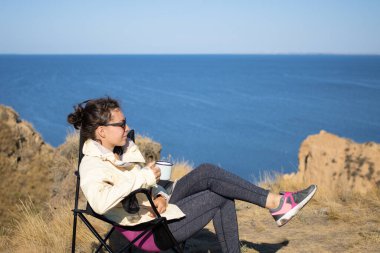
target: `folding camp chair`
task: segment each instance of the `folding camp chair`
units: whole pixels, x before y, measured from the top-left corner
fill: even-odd
[[[75,206],[73,210],[74,217],[72,243],[72,253],[75,253],[76,236],[77,218],[78,216],[94,235],[99,240],[100,244],[95,252],[97,252],[104,247],[108,252],[112,253],[114,252],[107,243],[107,241],[115,230],[122,231],[123,234],[129,233],[133,235],[128,244],[127,244],[118,251],[120,253],[126,250],[131,250],[133,245],[143,249],[150,246],[143,247],[144,245],[148,245],[152,243],[153,234],[157,235],[154,239],[155,244],[159,246],[161,250],[172,249],[176,252],[183,252],[184,243],[181,247],[172,234],[168,227],[166,218],[161,216],[157,210],[151,197],[149,190],[145,189],[139,189],[129,194],[124,200],[135,198],[135,194],[145,194],[156,216],[156,218],[151,221],[133,226],[122,226],[110,220],[105,217],[94,212],[88,203],[86,209],[78,209],[78,204],[80,183],[79,166],[83,156],[82,149],[84,141],[80,133],[78,168],[75,173],[77,180],[75,198]],[[104,238],[98,233],[86,217],[87,216],[91,216],[112,225],[112,227]],[[134,132],[132,129],[128,134],[128,138],[134,141]]]

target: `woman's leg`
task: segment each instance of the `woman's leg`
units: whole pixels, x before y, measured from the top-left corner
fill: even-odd
[[[170,229],[177,241],[181,242],[189,238],[194,234],[204,228],[212,219],[217,236],[223,252],[240,252],[240,246],[236,213],[234,201],[226,198],[213,192],[206,190],[193,194],[173,203],[177,205],[186,214],[185,218],[169,224]]]
[[[231,200],[237,199],[252,203],[262,207],[268,208],[271,214],[278,226],[282,226],[295,216],[311,199],[317,190],[317,185],[311,185],[307,188],[303,190],[295,192],[287,192],[283,194],[274,194],[247,181],[212,164],[202,164],[178,181],[175,187],[169,202],[174,203],[195,193],[208,190]]]
[[[179,180],[176,185],[170,199],[170,203],[175,203],[182,199],[202,191],[208,190],[231,200],[237,199],[252,203],[260,206],[265,207],[267,203],[267,199],[269,191],[259,187],[247,181],[212,164],[202,164]]]
[[[213,219],[213,223],[219,243],[221,244],[222,249],[227,250],[223,252],[240,252],[240,246],[239,235],[235,203],[233,200],[227,199],[226,200],[225,204],[218,210]]]

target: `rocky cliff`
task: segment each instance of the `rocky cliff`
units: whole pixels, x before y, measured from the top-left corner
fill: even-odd
[[[321,130],[319,134],[308,136],[301,145],[299,153],[299,171],[296,175],[309,182],[313,182],[328,189],[335,190],[347,190],[365,193],[375,187],[380,188],[380,144],[371,142],[360,144],[348,139],[339,137]]]
[[[0,222],[7,222],[11,214],[16,208],[16,203],[27,198],[31,198],[37,206],[43,204],[50,196],[50,188],[52,181],[52,177],[49,168],[53,159],[54,149],[43,141],[40,134],[34,130],[31,124],[20,119],[19,115],[11,108],[6,106],[0,105],[0,171],[1,175],[0,186],[1,195],[0,196],[1,203],[0,210]]]

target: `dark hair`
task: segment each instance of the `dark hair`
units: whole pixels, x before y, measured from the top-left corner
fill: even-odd
[[[83,102],[75,106],[74,107],[74,112],[69,114],[67,118],[68,123],[72,124],[75,129],[80,129],[83,140],[91,139],[96,140],[95,131],[97,127],[108,123],[111,119],[111,112],[112,110],[120,108],[118,101],[115,100],[109,97],[105,97],[107,98],[103,98],[88,100]]]

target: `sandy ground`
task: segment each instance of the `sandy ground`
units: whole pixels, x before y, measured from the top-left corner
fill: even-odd
[[[280,229],[266,210],[253,205],[242,202],[237,202],[239,230],[242,252],[380,252],[380,228],[379,215],[376,213],[379,207],[377,202],[372,206],[359,206],[348,203],[348,206],[338,205],[333,209],[330,205],[326,205],[313,201],[300,212],[294,219]],[[215,236],[212,224],[208,224],[206,228],[199,233],[192,239],[188,241],[185,252],[221,252]]]

